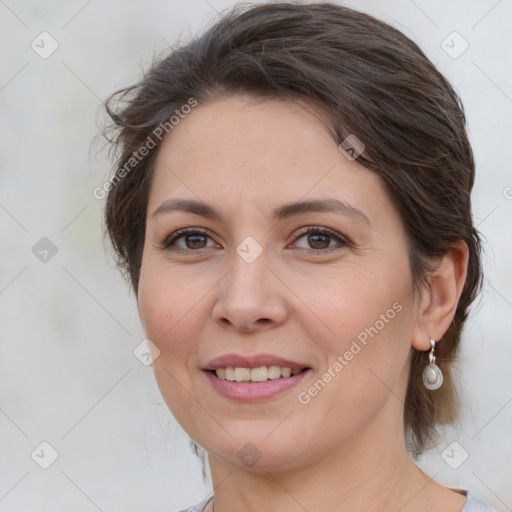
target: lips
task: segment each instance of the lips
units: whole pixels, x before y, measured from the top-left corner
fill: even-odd
[[[248,402],[255,402],[269,399],[295,386],[312,372],[311,367],[306,364],[272,355],[266,354],[251,356],[242,356],[234,354],[227,354],[210,361],[203,369],[208,380],[216,391],[225,397],[239,401]],[[279,369],[280,375],[270,375],[275,369]]]
[[[272,366],[287,367],[293,371],[296,370],[303,370],[311,367],[307,364],[290,360],[275,355],[265,354],[250,356],[243,356],[235,354],[226,354],[210,361],[203,369],[212,371],[221,368],[247,368],[251,369],[255,368]]]

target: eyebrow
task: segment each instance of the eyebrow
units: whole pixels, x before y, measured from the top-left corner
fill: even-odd
[[[346,202],[333,198],[326,199],[310,200],[286,203],[274,209],[271,216],[275,220],[281,220],[289,218],[293,216],[309,213],[334,213],[348,217],[371,226],[372,224],[367,216],[359,209]],[[177,211],[187,212],[223,222],[222,215],[218,209],[208,204],[201,201],[189,199],[170,199],[165,201],[153,212],[152,217],[154,218],[160,215]]]

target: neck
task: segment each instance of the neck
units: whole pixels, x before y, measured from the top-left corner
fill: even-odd
[[[433,487],[439,487],[412,462],[407,452],[403,432],[396,431],[395,435],[384,436],[378,432],[369,432],[356,440],[352,439],[328,454],[322,454],[309,463],[285,470],[247,470],[231,465],[211,454],[210,459],[213,486],[215,490],[215,512],[229,512],[242,510],[246,512],[267,511],[313,512],[366,510],[416,512],[429,510],[428,505]]]

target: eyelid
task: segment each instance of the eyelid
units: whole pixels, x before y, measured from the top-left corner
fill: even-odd
[[[192,235],[197,234],[203,235],[209,238],[214,241],[213,237],[210,234],[207,229],[201,228],[190,227],[186,228],[183,228],[176,231],[167,236],[161,244],[161,248],[165,250],[169,250],[170,246],[180,239],[188,235]],[[203,249],[184,249],[176,248],[175,250],[179,251],[192,252],[201,250]]]
[[[352,242],[345,236],[338,232],[326,227],[316,226],[312,225],[306,227],[294,237],[296,241],[306,235],[313,234],[325,234],[336,240],[341,246],[352,246]],[[319,253],[337,249],[338,247],[332,247],[325,249],[303,249],[301,250],[311,251]]]
[[[319,254],[329,252],[344,247],[352,246],[352,242],[345,236],[329,228],[315,225],[303,227],[294,237],[294,243],[299,239],[307,235],[314,234],[324,234],[335,240],[338,244],[338,246],[324,249],[318,249],[298,248],[299,250]],[[160,247],[165,250],[170,250],[171,245],[185,236],[197,234],[206,236],[216,243],[215,241],[208,231],[204,228],[187,227],[177,230],[166,237]],[[197,252],[208,248],[196,249],[186,249],[176,248],[173,250],[184,252]]]

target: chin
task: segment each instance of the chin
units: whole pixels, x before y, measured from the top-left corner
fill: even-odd
[[[277,432],[278,428],[269,435],[262,435],[262,431],[271,432],[269,428],[243,428],[243,433],[237,434],[230,430],[229,424],[225,424],[227,429],[233,435],[231,436],[223,430],[216,437],[210,433],[196,432],[195,441],[207,451],[210,457],[217,458],[230,465],[240,469],[254,472],[265,471],[284,471],[296,468],[299,465],[305,464],[309,456],[303,450],[308,446],[312,446],[313,442],[306,442],[302,432],[295,433],[287,431]],[[275,421],[272,426],[275,430]]]

